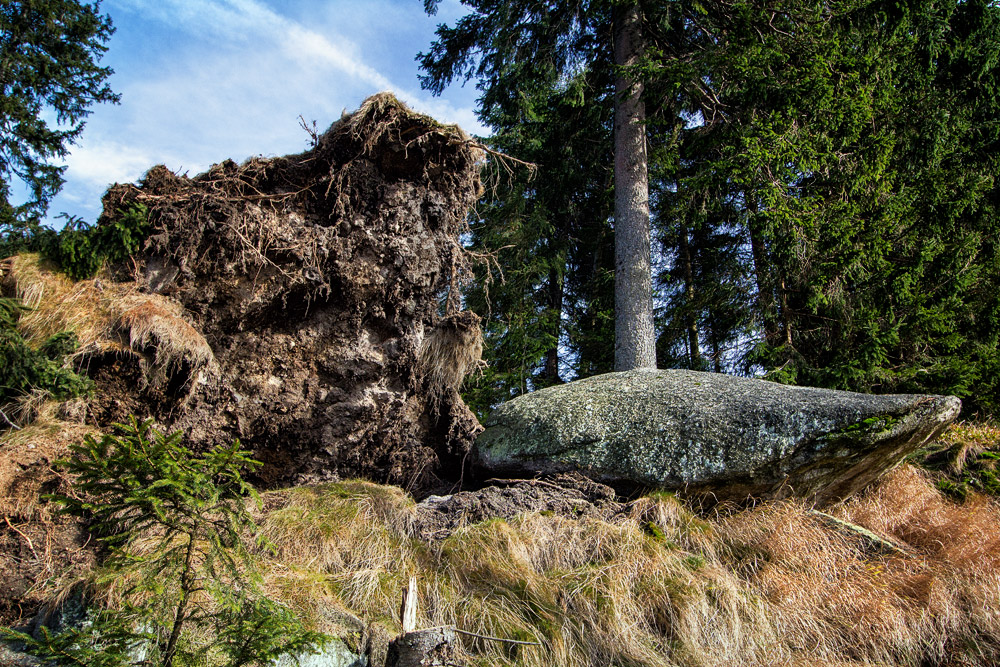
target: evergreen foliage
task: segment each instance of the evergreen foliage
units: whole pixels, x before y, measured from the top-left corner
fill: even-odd
[[[0,3],[0,227],[17,227],[38,219],[46,212],[51,199],[62,187],[64,166],[53,165],[51,161],[67,156],[68,148],[81,134],[91,105],[103,102],[117,102],[119,98],[105,82],[113,71],[98,64],[114,31],[110,17],[100,14],[100,0],[90,3],[73,0],[11,0]],[[29,200],[17,206],[10,202],[13,179],[22,180],[30,192]]]
[[[644,58],[630,70],[644,81],[657,280],[658,365],[755,374],[786,382],[879,393],[902,392],[954,393],[964,399],[968,412],[995,413],[1000,407],[1000,267],[997,177],[1000,173],[1000,7],[987,0],[958,1],[726,2],[684,0],[666,5],[643,4]],[[594,119],[611,108],[609,40],[613,2],[495,3],[483,0],[453,26],[441,26],[429,53],[419,55],[429,89],[436,91],[455,78],[479,80],[481,117],[494,131],[494,146],[539,164],[537,183],[519,181],[484,202],[474,243],[498,251],[501,270],[523,278],[491,292],[510,326],[492,323],[487,332],[488,361],[496,368],[494,401],[546,383],[547,368],[560,368],[559,380],[608,370],[588,363],[571,335],[581,323],[613,321],[613,307],[573,267],[606,264],[613,236],[565,232],[566,208],[581,189],[568,179],[607,186],[607,153],[575,149],[566,125],[584,116],[536,111],[571,90],[584,90],[591,125],[578,131],[583,142],[612,146],[612,130]],[[611,225],[607,210],[591,206],[584,229]],[[563,302],[545,298],[546,271],[559,278]],[[513,391],[502,369],[521,369],[519,389]],[[605,357],[611,336],[591,340]],[[469,304],[489,313],[475,287]],[[546,223],[523,225],[525,210]],[[543,313],[562,328],[537,326]],[[566,160],[557,145],[588,161]]]
[[[32,224],[9,230],[7,234],[0,232],[0,258],[24,251],[37,252],[56,263],[70,277],[77,280],[93,277],[105,264],[123,262],[140,249],[151,230],[148,207],[140,203],[133,203],[112,219],[103,218],[95,225],[90,225],[77,218],[69,218],[63,229],[57,231],[47,226]]]
[[[471,404],[481,415],[497,403],[530,390],[564,381],[564,375],[576,370],[565,363],[565,349],[573,349],[579,364],[604,371],[612,369],[612,349],[599,341],[613,341],[613,321],[593,317],[590,311],[598,300],[613,303],[612,279],[613,253],[604,251],[610,235],[610,108],[594,99],[608,94],[608,81],[592,73],[567,82],[564,89],[541,93],[526,102],[524,112],[512,118],[499,111],[491,122],[508,125],[508,129],[487,140],[493,148],[532,162],[539,172],[536,178],[517,178],[499,171],[487,177],[494,183],[478,210],[480,219],[472,221],[471,247],[477,252],[492,254],[496,262],[481,265],[466,295],[466,305],[481,316],[489,343],[485,352],[488,367],[466,394]]]
[[[76,476],[75,493],[57,498],[66,513],[84,518],[108,550],[98,585],[116,585],[124,601],[120,609],[96,611],[84,625],[58,633],[44,632],[37,638],[14,632],[6,632],[49,665],[99,665],[103,667],[154,665],[161,667],[205,665],[270,665],[277,657],[312,652],[325,641],[323,635],[305,629],[289,610],[264,596],[249,540],[255,540],[257,548],[265,547],[247,504],[261,501],[241,472],[259,466],[237,442],[197,455],[182,445],[180,431],[167,435],[153,428],[151,419],[140,423],[133,418],[128,425],[116,425],[116,432],[97,439],[89,435],[83,443],[72,447],[74,458],[63,463],[66,471]]]
[[[34,391],[43,391],[57,399],[67,399],[87,393],[92,387],[91,381],[85,376],[81,376],[68,367],[67,360],[77,349],[77,341],[73,332],[61,332],[52,336],[36,349],[29,346],[17,329],[17,323],[21,316],[28,308],[15,299],[0,296],[0,409],[11,401]],[[1,429],[9,424],[0,424]]]
[[[953,393],[965,399],[967,409],[995,411],[998,384],[997,291],[997,150],[1000,130],[996,90],[1000,57],[1000,8],[986,2],[936,3],[917,1],[889,7],[877,2],[859,2],[815,28],[774,45],[769,69],[743,68],[740,76],[755,87],[734,97],[734,107],[753,114],[732,127],[741,143],[732,142],[728,158],[711,169],[727,168],[750,207],[745,215],[754,251],[763,335],[751,361],[779,371],[774,377],[803,384],[864,391]],[[780,72],[792,69],[796,86],[781,85]]]

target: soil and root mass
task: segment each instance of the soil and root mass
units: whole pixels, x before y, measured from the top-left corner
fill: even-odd
[[[90,373],[98,379],[97,423],[122,421],[128,412],[151,415],[201,447],[239,440],[265,463],[261,481],[269,487],[357,475],[419,489],[456,470],[480,427],[455,390],[479,359],[481,344],[477,317],[457,310],[457,285],[466,264],[459,241],[470,208],[479,195],[479,154],[466,134],[409,111],[388,94],[376,96],[316,138],[314,148],[300,155],[222,163],[194,178],[179,177],[163,167],[152,168],[139,185],[115,185],[104,197],[105,226],[139,203],[148,210],[150,236],[135,262],[116,269],[134,276],[139,292],[159,298],[141,301],[121,315],[116,326],[138,357],[132,371],[143,391],[125,382],[120,354],[91,358]],[[163,306],[163,298],[182,307],[176,313]]]
[[[459,309],[459,287],[468,266],[460,242],[468,212],[481,193],[479,177],[483,153],[463,131],[410,111],[389,94],[379,94],[314,138],[313,148],[299,155],[223,162],[191,179],[154,166],[137,185],[115,185],[107,192],[97,230],[106,237],[131,237],[139,252],[113,261],[95,278],[74,281],[49,260],[29,252],[0,261],[0,295],[25,305],[15,326],[26,347],[41,350],[56,333],[71,332],[76,345],[67,361],[92,389],[79,399],[56,401],[52,392],[36,391],[2,403],[0,453],[0,616],[30,614],[43,582],[58,576],[59,563],[92,561],[92,548],[79,550],[88,539],[73,521],[56,516],[42,494],[67,489],[71,481],[52,468],[87,433],[107,432],[133,415],[152,418],[165,431],[183,431],[186,444],[198,452],[237,440],[264,464],[252,478],[260,489],[362,476],[421,493],[456,479],[480,425],[456,391],[466,374],[479,365],[482,341],[477,316]]]

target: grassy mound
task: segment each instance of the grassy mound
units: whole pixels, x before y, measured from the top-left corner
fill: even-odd
[[[972,493],[986,494],[995,498],[1000,496],[1000,425],[991,421],[979,423],[959,423],[954,425],[931,446],[914,457],[915,462],[934,473],[938,488],[956,500],[964,500]]]
[[[463,639],[469,665],[623,665],[993,665],[1000,654],[1000,506],[978,496],[958,505],[943,495],[928,475],[909,465],[894,472],[873,489],[839,508],[837,515],[905,546],[907,551],[883,555],[859,535],[838,531],[795,502],[778,502],[704,519],[667,494],[656,494],[633,501],[620,522],[528,512],[510,521],[488,520],[458,530],[437,543],[416,537],[414,503],[398,489],[356,481],[270,493],[264,529],[280,548],[269,569],[268,584],[274,596],[287,601],[331,632],[350,632],[356,618],[381,624],[388,635],[399,633],[399,595],[412,575],[419,579],[419,627],[451,624],[475,634],[541,642],[541,647],[510,645],[467,636]]]
[[[479,635],[539,642],[541,646],[513,645],[462,635],[463,663],[471,665],[649,666],[766,665],[995,665],[1000,653],[1000,504],[971,490],[961,503],[939,490],[941,476],[907,464],[835,510],[836,518],[865,528],[901,548],[884,551],[859,532],[845,530],[797,502],[782,501],[703,516],[668,493],[653,493],[597,515],[586,510],[526,512],[507,519],[485,519],[434,536],[421,526],[422,509],[401,488],[354,481],[266,492],[259,524],[277,551],[258,553],[268,595],[294,609],[315,629],[343,638],[377,662],[390,638],[400,632],[399,602],[410,577],[418,578],[418,627],[449,625]],[[1,573],[9,583],[20,576],[23,606],[6,609],[6,622],[86,581],[107,580],[86,547],[86,531],[55,516],[38,494],[66,484],[49,466],[87,427],[59,420],[57,408],[47,406],[34,425],[0,436],[0,497],[10,524],[0,524],[0,543],[9,564]],[[122,603],[119,590],[94,591],[111,606]],[[957,441],[970,431],[959,424],[946,437]]]

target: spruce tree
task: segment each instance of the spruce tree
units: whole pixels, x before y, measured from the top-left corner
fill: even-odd
[[[615,94],[606,101],[616,109],[613,142],[615,173],[615,333],[615,370],[655,366],[655,346],[652,314],[647,163],[642,82],[635,69],[643,53],[644,18],[639,4],[580,0],[566,3],[500,2],[493,0],[475,0],[467,3],[474,11],[451,26],[441,25],[429,52],[417,55],[423,70],[422,84],[437,95],[454,80],[477,78],[483,94],[479,101],[484,119],[499,113],[516,116],[524,92],[557,88],[576,74],[591,68],[607,69],[610,62],[616,65]],[[435,13],[439,0],[424,0],[427,13]]]
[[[680,203],[673,216],[690,219],[694,207],[717,210],[735,203],[739,208],[736,230],[746,238],[744,261],[756,287],[752,299],[758,342],[743,370],[766,370],[773,379],[860,391],[957,393],[974,410],[995,404],[997,380],[997,137],[998,8],[989,2],[858,2],[816,8],[812,20],[801,3],[798,16],[774,15],[774,32],[759,31],[752,14],[711,28],[721,44],[707,74],[724,114],[683,130],[680,150],[681,176],[663,189]],[[690,206],[697,201],[685,192],[706,192],[710,201]]]
[[[231,667],[272,665],[281,656],[314,652],[327,641],[324,635],[306,630],[290,610],[264,596],[253,552],[265,546],[247,503],[261,501],[241,473],[258,465],[237,442],[197,455],[182,444],[180,431],[165,435],[148,421],[132,420],[116,426],[116,432],[99,438],[88,436],[82,444],[71,446],[74,457],[62,465],[76,479],[73,493],[55,498],[67,513],[85,520],[107,551],[95,587],[115,585],[123,602],[110,610],[94,604],[87,622],[55,633],[43,628],[39,637],[0,629],[0,635],[21,642],[47,666],[137,667],[141,666],[172,667],[209,664]]]
[[[113,70],[98,63],[114,30],[110,17],[100,13],[100,1],[85,3],[78,0],[8,0],[0,4],[0,232],[13,233],[11,227],[21,227],[45,214],[52,197],[61,189],[65,167],[52,162],[67,155],[69,146],[79,138],[92,104],[104,102],[117,102],[119,98],[106,83]],[[30,193],[29,199],[19,206],[11,202],[11,186],[15,178],[23,181]]]

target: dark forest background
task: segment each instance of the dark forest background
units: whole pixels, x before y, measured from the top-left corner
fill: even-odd
[[[641,2],[644,40],[643,61],[629,73],[644,82],[649,158],[658,366],[763,376],[781,382],[877,393],[945,393],[963,398],[966,416],[995,414],[1000,407],[1000,272],[998,56],[1000,52],[1000,5],[986,0],[711,1]],[[581,1],[547,2],[475,0],[467,18],[438,30],[438,40],[420,58],[431,91],[470,78],[480,85],[480,118],[492,131],[490,147],[537,165],[537,171],[491,162],[487,191],[473,217],[469,247],[493,259],[480,263],[465,300],[484,319],[489,367],[467,386],[467,398],[481,414],[505,399],[540,387],[612,370],[614,337],[613,115],[612,13],[624,2]]]
[[[479,115],[492,134],[483,140],[494,150],[535,165],[533,171],[514,161],[492,160],[485,165],[487,190],[472,216],[467,246],[482,259],[465,287],[465,304],[483,317],[488,367],[466,385],[466,398],[482,417],[496,404],[533,389],[612,370],[614,350],[614,78],[614,15],[639,9],[642,57],[624,74],[642,84],[647,132],[657,366],[762,376],[780,382],[880,393],[907,392],[955,394],[965,401],[965,417],[995,415],[1000,409],[1000,99],[1000,5],[994,0],[574,0],[464,0],[471,13],[452,25],[442,25],[427,52],[418,55],[425,87],[437,93],[455,81],[474,81],[480,90]],[[80,133],[91,104],[117,100],[98,61],[114,28],[97,6],[54,0],[44,3],[12,3],[0,12],[5,30],[0,45],[0,257],[25,249],[39,250],[60,262],[74,278],[93,273],[106,258],[131,251],[147,232],[142,224],[105,230],[74,219],[59,233],[40,225],[49,201],[62,185],[62,167],[52,165]],[[29,184],[30,202],[10,205],[10,184],[18,178]],[[46,124],[45,108],[54,109],[62,129]],[[424,0],[432,14],[438,0]]]

